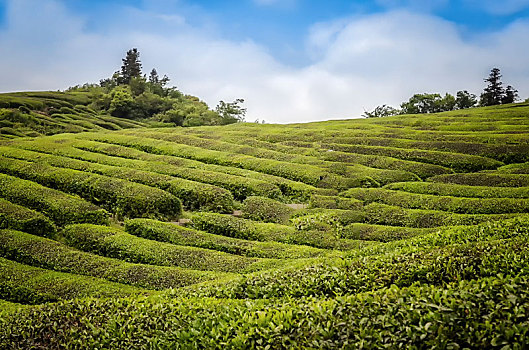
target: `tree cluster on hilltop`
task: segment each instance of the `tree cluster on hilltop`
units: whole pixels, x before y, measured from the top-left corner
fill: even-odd
[[[403,114],[414,114],[435,113],[470,108],[478,106],[489,106],[512,103],[518,99],[518,91],[509,85],[504,89],[501,80],[502,76],[499,68],[493,68],[490,73],[489,77],[483,81],[488,83],[478,101],[477,96],[465,90],[458,91],[455,96],[447,93],[443,96],[438,93],[422,93],[414,94],[409,100],[402,103],[399,110],[387,105],[378,106],[371,112],[366,111],[363,116],[367,118],[382,117]]]
[[[114,116],[137,120],[147,120],[168,123],[178,126],[224,125],[243,121],[247,110],[241,107],[244,99],[237,99],[233,102],[220,101],[218,106],[214,110],[209,108],[207,104],[195,96],[184,94],[173,86],[167,86],[170,80],[167,75],[160,77],[156,69],[152,69],[148,77],[142,72],[142,65],[140,59],[140,54],[136,47],[127,51],[126,56],[122,60],[121,68],[109,78],[102,79],[99,84],[86,84],[69,88],[68,91],[86,91],[90,93],[92,98],[91,107],[98,111]]]

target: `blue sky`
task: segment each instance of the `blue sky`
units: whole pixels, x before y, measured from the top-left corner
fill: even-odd
[[[513,85],[525,99],[529,94],[529,0],[432,0],[315,1],[303,0],[181,1],[159,0],[0,0],[0,40],[3,52],[0,56],[0,91],[58,89],[88,81],[95,82],[117,70],[124,52],[131,47],[139,47],[145,71],[155,67],[183,91],[197,95],[213,106],[221,99],[228,100],[241,97],[246,99],[250,119],[264,119],[270,122],[289,122],[354,117],[382,103],[397,105],[415,92],[454,92],[464,89],[479,94],[483,86],[483,79],[494,65],[502,69],[505,83]]]

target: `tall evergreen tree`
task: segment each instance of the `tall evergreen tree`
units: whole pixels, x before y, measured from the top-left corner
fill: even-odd
[[[142,74],[142,66],[139,57],[140,54],[136,47],[127,51],[126,56],[122,61],[123,63],[121,67],[120,77],[119,82],[121,84],[129,84],[132,78],[140,78]]]
[[[153,84],[158,84],[160,80],[156,69],[154,68],[153,68],[150,73],[149,76],[149,82]]]
[[[513,103],[518,99],[518,91],[515,89],[510,85],[509,84],[505,90],[504,96],[502,98],[502,104]]]
[[[490,73],[488,78],[483,80],[489,84],[485,88],[483,93],[481,94],[480,103],[483,106],[489,106],[501,104],[505,91],[502,85],[501,78],[500,69],[496,68],[493,68]]]

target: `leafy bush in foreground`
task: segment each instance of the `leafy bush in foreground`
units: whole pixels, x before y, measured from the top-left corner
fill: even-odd
[[[103,257],[77,250],[55,241],[21,232],[9,230],[0,230],[0,256],[25,264],[52,270],[101,278],[110,281],[122,283],[150,289],[160,289],[180,287],[224,276],[223,274],[161,266],[134,264],[120,260]]]
[[[50,236],[55,232],[55,228],[52,222],[47,217],[40,213],[12,203],[6,200],[0,199],[0,228],[8,228],[27,232],[42,236]]]
[[[284,348],[424,348],[444,347],[477,349],[507,346],[513,349],[523,349],[529,342],[529,324],[524,306],[529,302],[529,279],[525,276],[513,278],[509,276],[454,283],[443,287],[434,286],[392,287],[379,292],[337,297],[332,299],[314,299],[258,301],[238,301],[185,298],[170,300],[155,298],[92,299],[70,301],[24,310],[11,315],[2,316],[0,327],[0,345],[18,348],[49,348],[58,347],[73,348],[81,344],[99,348],[125,349],[134,344],[135,349],[164,348],[210,348],[214,349],[241,348],[275,349]]]
[[[20,179],[4,174],[0,174],[0,196],[12,202],[37,210],[41,211],[53,220],[56,224],[61,225],[72,223],[81,223],[108,224],[108,213],[104,210],[80,198],[55,190],[48,188],[31,181]]]
[[[150,291],[144,289],[108,281],[98,278],[60,272],[56,272],[11,261],[0,257],[0,298],[10,301],[26,304],[36,304],[61,300],[94,296],[101,297],[126,296],[142,294],[146,294]]]

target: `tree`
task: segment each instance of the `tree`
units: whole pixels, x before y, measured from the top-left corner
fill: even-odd
[[[378,106],[371,112],[365,111],[363,115],[366,118],[373,118],[391,116],[399,114],[400,111],[390,106],[383,104],[385,105],[379,106]]]
[[[221,100],[216,107],[216,111],[221,118],[221,124],[226,125],[224,124],[229,124],[243,121],[246,114],[246,108],[242,108],[240,104],[244,103],[244,99],[237,99],[233,102],[227,103]]]
[[[502,98],[505,92],[502,86],[501,78],[500,69],[496,68],[493,68],[490,73],[488,78],[483,80],[489,84],[484,88],[484,92],[481,94],[480,101],[480,106],[488,106],[497,105],[502,103]]]
[[[129,84],[132,78],[142,78],[142,66],[139,58],[140,54],[136,47],[127,51],[126,56],[122,61],[123,63],[121,67],[119,84]]]
[[[154,67],[149,74],[149,80],[148,78],[149,83],[154,84],[158,84],[159,82],[159,76],[156,69]]]
[[[459,109],[463,109],[470,108],[475,106],[477,102],[477,98],[476,95],[470,93],[466,90],[462,91],[458,91],[456,95],[456,99],[455,108]]]
[[[509,84],[505,90],[504,94],[502,97],[501,103],[503,104],[514,103],[518,98],[518,91],[515,89],[510,85]]]
[[[123,117],[128,118],[132,110],[133,106],[133,98],[128,88],[120,86],[114,89],[111,93],[111,100],[110,105],[109,112],[112,116],[119,117]]]

